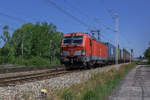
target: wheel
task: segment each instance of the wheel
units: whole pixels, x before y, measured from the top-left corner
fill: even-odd
[[[71,65],[67,64],[63,64],[65,65],[65,69],[67,70],[71,70],[72,69]]]
[[[94,66],[93,62],[88,62],[87,67],[89,69],[93,68],[93,64]]]

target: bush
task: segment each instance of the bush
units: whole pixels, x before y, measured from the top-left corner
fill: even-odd
[[[16,57],[15,64],[30,66],[30,65],[35,66],[45,66],[50,65],[50,61],[46,59],[42,58],[38,56],[35,57],[31,57],[31,58],[27,60],[28,59],[22,59],[22,58],[20,55],[17,59]]]
[[[8,61],[7,57],[3,56],[0,56],[0,64],[3,64],[8,62]]]
[[[14,63],[16,64],[23,65],[24,60],[22,60],[22,56],[20,56],[16,58]]]
[[[45,66],[50,65],[50,61],[46,59],[42,58],[38,56],[34,56],[36,57],[31,57],[31,59],[25,61],[24,64],[26,65],[30,65],[41,66]]]
[[[60,65],[60,60],[57,58],[53,58],[55,59],[52,59],[51,63],[50,61],[51,65]]]

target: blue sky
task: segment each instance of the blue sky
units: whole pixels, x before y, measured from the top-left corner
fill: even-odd
[[[99,22],[94,20],[97,19],[102,22],[106,25],[115,29],[115,23],[114,14],[116,11],[119,15],[119,43],[121,48],[125,48],[129,49],[133,48],[135,56],[137,56],[142,55],[144,51],[147,47],[148,45],[148,41],[150,41],[150,27],[149,29],[150,23],[150,12],[149,14],[150,5],[149,7],[150,1],[148,0],[50,0],[51,1],[55,3],[69,13],[88,25],[93,29],[100,29],[103,36],[102,38],[101,36],[102,41],[108,41],[112,43],[113,44],[115,44],[115,33],[110,30],[106,29],[102,24],[103,23],[97,23]],[[8,25],[12,28],[15,29],[19,27],[24,23],[26,23],[30,22],[35,23],[36,21],[40,21],[41,22],[46,21],[50,23],[54,23],[57,27],[59,32],[60,31],[65,33],[72,32],[89,32],[88,28],[83,25],[69,16],[60,11],[52,5],[50,4],[49,0],[0,0],[0,34],[2,34],[2,26],[4,25]],[[17,18],[21,20],[17,20],[15,18]],[[5,15],[9,15],[10,16],[5,16]],[[23,21],[19,21],[22,20],[23,18]],[[2,43],[1,46],[3,45]]]

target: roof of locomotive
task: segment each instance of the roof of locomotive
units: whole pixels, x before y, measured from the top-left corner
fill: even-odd
[[[77,35],[86,35],[86,36],[90,34],[86,33],[78,32],[73,32],[71,33],[65,33],[64,36],[69,36],[74,34]]]
[[[66,36],[70,36],[74,34],[76,34],[78,36],[79,35],[88,36],[97,41],[101,42],[102,41],[100,41],[93,36],[88,33],[78,32],[73,32],[71,33],[67,33],[63,35]],[[104,42],[102,42],[102,43],[103,43]]]
[[[78,36],[79,35],[88,36],[95,40],[96,41],[100,42],[104,44],[108,44],[107,43],[111,44],[112,43],[107,42],[104,42],[100,41],[90,34],[89,33],[79,32],[74,32],[70,33],[63,34],[65,35],[63,36],[72,36],[70,35],[76,34]],[[121,49],[124,50],[128,52],[125,48]],[[114,44],[112,44],[112,45],[113,45]],[[119,47],[119,49],[120,49],[120,48]]]

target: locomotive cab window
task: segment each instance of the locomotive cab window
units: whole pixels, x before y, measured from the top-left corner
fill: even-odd
[[[64,36],[63,43],[65,45],[77,45],[82,44],[83,38],[83,36],[66,36],[65,38]]]
[[[71,39],[73,37],[71,36],[68,36],[64,37],[64,39]]]
[[[63,38],[63,44],[66,45],[70,45],[72,41],[72,36],[67,36]]]
[[[73,39],[73,44],[82,44],[83,38],[83,36],[74,36]]]
[[[67,39],[62,42],[66,45],[69,44],[71,44],[71,39]]]

